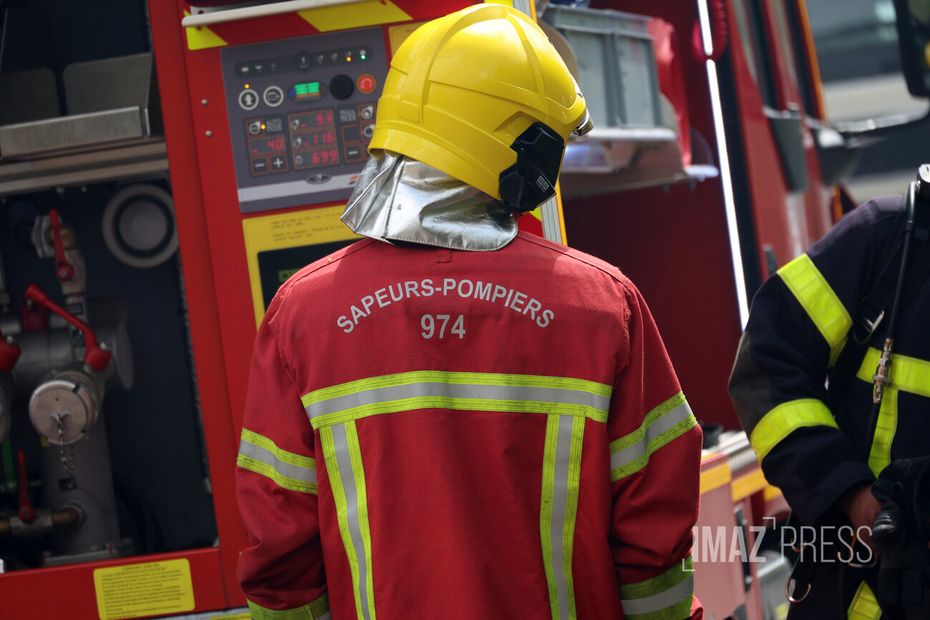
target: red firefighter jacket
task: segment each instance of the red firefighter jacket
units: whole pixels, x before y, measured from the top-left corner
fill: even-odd
[[[692,611],[691,529],[697,517],[701,434],[680,387],[647,306],[633,284],[614,267],[580,253],[523,233],[497,252],[465,252],[427,247],[398,247],[365,239],[301,270],[280,288],[268,310],[256,340],[237,470],[239,506],[251,540],[239,563],[241,581],[254,618],[469,618],[535,619],[552,618],[688,618]]]

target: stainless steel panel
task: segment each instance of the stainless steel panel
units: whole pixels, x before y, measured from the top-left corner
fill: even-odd
[[[109,143],[142,138],[149,134],[149,128],[145,111],[138,106],[119,109],[64,117],[0,127],[0,154],[4,158],[29,156],[49,152],[89,147]]]
[[[167,175],[168,163],[164,141],[149,139],[132,145],[116,145],[106,149],[100,149],[38,159],[0,164],[0,197],[53,188],[109,181],[161,177]]]

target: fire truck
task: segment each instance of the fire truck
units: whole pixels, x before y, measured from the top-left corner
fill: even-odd
[[[300,267],[356,240],[338,218],[367,158],[381,89],[393,52],[420,23],[474,3],[466,0],[137,0],[124,2],[39,0],[4,3],[0,56],[0,617],[7,619],[164,617],[247,618],[234,567],[246,540],[236,509],[233,478],[252,340],[258,323],[278,286]],[[559,194],[520,221],[521,228],[616,263],[637,283],[649,301],[692,407],[706,428],[699,525],[739,532],[739,545],[751,549],[760,530],[788,511],[779,491],[767,484],[729,403],[725,385],[752,294],[764,279],[827,231],[850,205],[838,185],[855,161],[857,145],[901,127],[876,122],[855,132],[832,129],[826,114],[804,0],[621,0],[566,3],[513,0],[512,5],[539,20],[585,91],[597,129],[567,146]],[[745,554],[703,562],[698,548],[695,583],[709,618],[783,618],[788,564],[776,552],[757,563]],[[901,12],[902,62],[913,92],[926,97],[924,52],[909,14]]]

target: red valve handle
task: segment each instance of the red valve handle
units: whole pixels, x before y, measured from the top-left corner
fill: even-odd
[[[31,523],[36,519],[37,515],[36,511],[30,501],[28,491],[28,478],[26,466],[25,453],[21,448],[17,453],[17,469],[19,493],[19,507],[17,513],[20,520],[25,523]]]
[[[0,331],[0,371],[11,372],[15,365],[21,355],[22,351],[20,347],[14,343],[8,342]]]
[[[58,315],[83,334],[85,345],[85,352],[83,360],[86,365],[99,372],[104,370],[111,360],[111,353],[101,348],[91,327],[49,299],[45,292],[32,283],[26,290],[25,295],[26,299],[42,306]]]
[[[60,282],[69,282],[74,276],[74,268],[68,261],[65,255],[61,232],[61,223],[57,209],[52,209],[49,214],[51,225],[56,267],[56,276]]]

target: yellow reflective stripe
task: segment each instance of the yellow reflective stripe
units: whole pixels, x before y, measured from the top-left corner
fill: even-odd
[[[852,320],[846,308],[807,254],[803,254],[781,268],[777,273],[793,294],[830,347],[830,365],[834,363],[845,342],[848,333],[852,325]]]
[[[549,416],[547,421],[544,450],[540,519],[540,529],[544,568],[546,575],[551,613],[554,618],[559,616],[559,601],[556,589],[555,574],[553,569],[551,529],[555,472],[555,457],[558,438],[558,416]]]
[[[889,377],[891,386],[902,391],[925,397],[930,397],[930,361],[908,356],[892,354]],[[868,383],[873,383],[873,376],[878,365],[881,353],[878,349],[870,346],[857,373],[858,378]]]
[[[765,458],[772,449],[794,431],[806,427],[822,426],[839,428],[828,407],[822,402],[816,399],[800,399],[783,403],[770,410],[759,422],[752,431],[750,435],[750,442],[760,460]]]
[[[869,456],[869,468],[877,475],[891,463],[891,448],[895,437],[899,414],[898,408],[899,394],[902,391],[924,397],[930,397],[930,362],[917,358],[896,354],[892,354],[889,372],[889,384],[885,387],[876,425],[874,437]],[[881,353],[878,349],[870,347],[867,352],[857,373],[859,379],[871,384],[880,359]]]
[[[274,467],[244,455],[238,454],[236,463],[238,467],[266,477],[282,488],[297,492],[311,494],[317,494],[317,482],[310,483],[281,475]]]
[[[585,425],[585,419],[553,415],[548,417],[545,436],[540,515],[540,530],[544,569],[546,574],[551,616],[559,620],[576,620],[575,596],[573,586],[572,561],[580,479],[581,454]]]
[[[367,571],[366,586],[366,593],[371,620],[376,619],[372,573],[372,549],[369,517],[367,503],[367,490],[357,430],[355,422],[346,423],[346,432],[352,471],[358,495],[359,506],[358,511],[358,517],[366,560],[365,565]]]
[[[625,618],[638,620],[679,620],[689,616],[693,597],[693,559],[689,556],[670,569],[655,577],[635,583],[620,586],[620,596]]]
[[[405,412],[420,409],[442,409],[464,411],[483,411],[513,413],[543,413],[579,417],[589,417],[599,422],[606,422],[607,412],[601,413],[588,407],[577,405],[556,404],[543,401],[523,401],[444,397],[418,397],[395,400],[357,407],[311,419],[311,424],[316,429],[376,415]]]
[[[565,577],[569,601],[569,620],[576,620],[576,608],[573,578],[573,570],[572,563],[573,557],[574,539],[580,482],[582,445],[586,421],[582,418],[573,418],[571,440],[568,475],[568,487],[566,513],[563,535],[563,573]]]
[[[274,610],[266,608],[250,600],[246,600],[252,620],[320,620],[324,618],[328,618],[329,606],[329,602],[327,594],[323,594],[322,596],[307,604],[297,608],[282,610]]]
[[[893,387],[886,387],[883,394],[875,429],[873,441],[870,451],[868,463],[871,470],[876,476],[891,463],[891,447],[895,436],[898,419],[898,389]]]
[[[350,451],[348,437],[350,424],[354,435],[354,422],[344,426],[324,428],[320,430],[320,437],[323,449],[324,459],[336,509],[338,526],[352,577],[355,603],[358,620],[374,620],[374,611],[366,582],[370,585],[370,534],[367,553],[364,544],[365,536],[360,534],[358,485]],[[351,489],[346,489],[346,482],[350,483]],[[365,511],[367,526],[367,504]]]
[[[620,586],[620,594],[622,599],[631,599],[647,597],[666,590],[687,579],[693,572],[693,561],[690,555],[673,567],[654,577],[642,581]]]
[[[415,371],[358,380],[312,392],[301,397],[313,428],[360,419],[368,416],[403,412],[421,409],[442,409],[464,411],[484,411],[565,415],[589,418],[603,423],[607,421],[612,386],[574,378],[490,373],[466,373],[439,371]]]
[[[679,392],[647,413],[640,427],[634,431],[610,443],[611,461],[611,481],[615,482],[644,468],[652,454],[698,424],[683,394]]]
[[[879,620],[882,614],[881,609],[874,594],[871,589],[864,580],[859,586],[849,607],[847,616],[849,620]]]
[[[242,431],[239,452],[237,456],[237,465],[241,468],[267,477],[280,487],[297,492],[315,494],[317,490],[315,463],[313,458],[289,452],[278,447],[273,440],[243,427]]]
[[[254,445],[261,447],[270,452],[279,460],[297,467],[315,469],[315,460],[311,457],[304,456],[281,449],[277,445],[273,440],[245,428],[242,428],[241,439],[246,441]]]
[[[413,371],[357,380],[313,391],[301,397],[304,407],[323,401],[363,391],[419,383],[444,383],[448,384],[532,387],[566,389],[587,392],[595,395],[609,397],[613,389],[610,385],[575,378],[512,374],[435,371]]]

